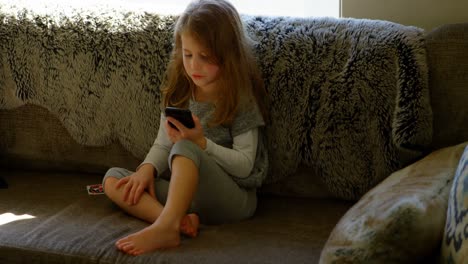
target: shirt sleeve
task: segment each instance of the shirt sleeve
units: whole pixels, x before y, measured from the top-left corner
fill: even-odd
[[[246,101],[242,101],[239,107],[239,111],[236,116],[231,126],[231,131],[232,137],[239,135],[253,128],[263,126],[265,125],[265,123],[259,108],[257,104],[253,98]]]
[[[156,169],[157,175],[162,173],[168,169],[168,160],[170,149],[172,148],[173,144],[167,135],[166,129],[164,125],[166,119],[163,114],[161,114],[160,123],[158,134],[154,142],[154,143],[143,162],[139,165],[137,169],[143,165],[148,163],[154,165],[152,166]]]
[[[252,170],[254,165],[258,141],[258,128],[254,128],[238,135],[233,138],[233,145],[232,149],[224,147],[215,143],[207,138],[207,143],[205,151],[229,174],[240,178],[245,178],[249,176]]]

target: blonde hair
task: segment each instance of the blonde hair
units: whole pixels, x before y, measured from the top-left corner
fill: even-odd
[[[215,104],[216,108],[209,125],[229,125],[233,120],[240,104],[244,103],[241,98],[254,97],[265,120],[267,119],[266,110],[266,94],[260,72],[257,66],[256,61],[252,53],[249,40],[246,35],[239,15],[235,8],[228,2],[223,0],[198,0],[190,3],[178,19],[174,31],[174,46],[166,74],[166,78],[162,85],[163,101],[163,106],[173,106],[186,108],[194,90],[195,85],[185,71],[183,64],[181,34],[187,33],[196,38],[210,53],[210,59],[220,67],[220,73],[218,81],[221,96]]]

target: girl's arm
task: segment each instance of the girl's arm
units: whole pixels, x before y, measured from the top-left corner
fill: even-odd
[[[164,172],[168,167],[167,161],[169,154],[171,148],[173,144],[168,137],[164,124],[166,120],[163,114],[161,114],[160,123],[158,134],[155,140],[153,145],[150,150],[146,156],[145,160],[137,167],[137,170],[145,164],[151,164],[155,169],[155,177],[159,173]]]
[[[253,168],[255,160],[258,141],[258,129],[254,128],[233,138],[233,147],[232,149],[221,146],[206,138],[207,142],[205,151],[227,172],[231,175],[241,178],[245,178],[249,176]]]

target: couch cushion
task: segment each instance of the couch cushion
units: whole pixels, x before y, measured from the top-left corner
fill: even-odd
[[[450,192],[445,230],[444,231],[444,237],[442,245],[442,259],[444,263],[465,263],[468,259],[468,238],[467,236],[468,216],[468,147],[467,145],[458,166],[452,187]]]
[[[468,23],[462,24],[454,24],[442,26],[428,33],[426,39],[429,74],[429,85],[431,96],[431,101],[433,112],[433,128],[434,130],[432,147],[436,149],[460,143],[468,140],[468,106],[467,108],[468,97]]]
[[[0,218],[12,215],[24,216],[24,220],[0,224],[0,263],[286,263],[317,263],[321,249],[334,225],[351,205],[350,203],[328,200],[314,200],[265,196],[260,196],[257,212],[253,218],[242,222],[215,226],[202,226],[198,237],[194,239],[183,238],[181,247],[136,257],[130,257],[116,250],[113,244],[118,238],[141,229],[147,224],[124,213],[110,202],[104,195],[88,196],[85,185],[99,182],[103,176],[90,174],[37,173],[0,171],[10,183],[9,189],[0,189]]]
[[[418,263],[438,251],[443,232],[449,192],[458,162],[466,143],[459,145],[436,151],[419,161],[401,170],[394,173],[370,191],[347,212],[335,227],[326,244],[319,263]]]

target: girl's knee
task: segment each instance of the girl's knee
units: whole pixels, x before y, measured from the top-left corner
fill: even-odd
[[[131,175],[133,172],[123,168],[115,167],[111,167],[113,168],[108,169],[104,177],[112,176],[118,178],[122,178],[126,176]]]
[[[174,154],[179,155],[185,156],[189,158],[196,156],[199,156],[203,151],[198,145],[193,142],[189,140],[181,140],[177,142],[176,142],[171,150],[171,154],[174,155]]]
[[[117,167],[113,167],[113,168],[108,169],[103,179],[102,184],[104,191],[108,196],[109,191],[115,190],[115,186],[118,181],[123,178],[132,174],[133,172],[126,169]]]
[[[119,180],[117,177],[109,176],[108,176],[103,179],[103,183],[102,184],[104,192],[108,197],[112,199],[113,195],[116,191],[116,185]]]
[[[168,159],[169,165],[172,171],[172,162],[174,157],[178,155],[178,156],[182,156],[189,159],[193,161],[196,167],[200,167],[200,163],[201,155],[203,155],[203,150],[197,145],[191,141],[187,140],[180,140],[174,144],[171,150],[171,152]]]

